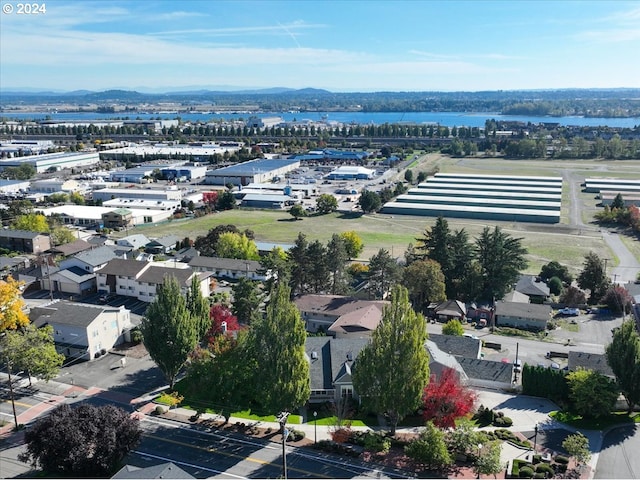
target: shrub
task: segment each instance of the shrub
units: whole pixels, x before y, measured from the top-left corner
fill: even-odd
[[[506,416],[501,418],[502,422],[505,427],[509,427],[513,425],[513,421],[510,417],[506,417]]]
[[[155,401],[158,403],[172,407],[180,404],[184,398],[183,396],[176,391],[169,393],[164,391]]]
[[[566,472],[568,467],[567,464],[559,464],[558,463],[557,468],[558,473],[564,473]]]
[[[531,478],[535,475],[531,467],[526,466],[519,469],[519,477],[522,478]]]
[[[538,479],[546,478],[546,477],[545,473],[538,473],[538,472],[534,474],[533,478]]]
[[[566,465],[569,463],[569,459],[566,457],[562,455],[558,455],[554,458],[555,462],[556,462],[560,464]]]
[[[549,465],[545,463],[540,463],[536,465],[535,471],[538,475],[540,473],[544,475],[545,476],[541,478],[550,478],[554,476],[555,472],[553,468]]]
[[[143,335],[139,327],[134,327],[131,331],[131,339],[132,343],[136,344],[140,344],[143,340]]]
[[[540,464],[542,458],[540,454],[534,454],[532,458],[532,464],[536,465],[539,464]]]
[[[290,442],[294,442],[299,441],[305,438],[305,432],[293,429],[289,431],[289,433],[288,438]]]
[[[391,440],[378,433],[368,432],[364,437],[364,445],[365,449],[376,452],[381,453],[388,453],[391,447]]]

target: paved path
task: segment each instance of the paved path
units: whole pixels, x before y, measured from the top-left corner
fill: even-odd
[[[614,283],[624,284],[631,281],[635,281],[640,270],[640,263],[621,240],[618,234],[603,230],[602,235],[604,240],[614,253],[619,260],[619,264],[609,270],[609,275]]]

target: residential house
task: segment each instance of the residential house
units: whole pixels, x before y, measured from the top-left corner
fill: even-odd
[[[71,257],[62,260],[59,264],[61,269],[68,269],[73,267],[77,267],[87,272],[94,273],[105,266],[110,261],[116,257],[116,254],[113,249],[107,246],[103,246],[81,252]]]
[[[142,248],[147,245],[151,241],[147,237],[141,234],[133,234],[135,235],[130,235],[117,240],[116,241],[116,245],[123,247],[127,247],[133,249],[138,249]]]
[[[66,269],[59,270],[53,273],[50,273],[40,280],[41,289],[53,292],[61,292],[81,296],[94,292],[96,289],[95,273],[87,271],[76,266],[73,266]]]
[[[551,318],[552,309],[550,305],[531,304],[512,302],[495,301],[495,312],[496,326],[506,326],[524,329],[542,331],[546,329],[547,323]]]
[[[486,324],[490,324],[493,317],[493,311],[492,307],[488,306],[479,306],[472,302],[467,308],[467,313],[466,317],[468,321],[478,322],[484,320]]]
[[[339,317],[336,321],[331,324],[327,330],[328,334],[336,338],[352,337],[369,338],[377,327],[382,319],[382,311],[378,305],[370,305],[345,314]]]
[[[295,299],[294,303],[300,311],[308,332],[328,331],[335,323],[334,333],[341,336],[350,330],[357,331],[360,335],[364,331],[372,331],[382,317],[382,309],[390,302],[378,300],[364,300],[352,297],[329,295],[304,295]],[[379,311],[379,318],[376,323],[375,319],[378,314],[369,307],[373,307]],[[343,321],[338,322],[342,317],[349,316]],[[357,316],[362,317],[360,321]]]
[[[523,293],[514,290],[511,291],[504,296],[502,300],[505,302],[530,303],[530,299],[529,296]]]
[[[105,266],[97,272],[97,287],[98,291],[132,297],[145,302],[152,302],[155,298],[158,285],[162,284],[167,276],[174,276],[185,294],[194,276],[198,278],[202,294],[205,298],[210,296],[212,290],[207,272],[197,272],[181,263],[181,268],[173,268],[166,264],[160,265],[149,262],[141,262],[134,260],[117,258],[112,260]]]
[[[449,335],[435,334],[429,334],[429,340],[436,344],[441,351],[457,357],[473,358],[476,359],[481,358],[482,341],[480,339],[466,336]]]
[[[53,338],[57,351],[69,358],[74,358],[91,360],[105,354],[115,346],[125,341],[125,336],[131,328],[130,311],[123,307],[98,306],[57,300],[43,306],[31,308],[30,319],[37,327],[51,325],[54,332]]]
[[[466,305],[460,301],[456,300],[447,300],[437,305],[433,310],[436,319],[441,322],[445,322],[454,319],[464,322],[467,314]]]
[[[550,297],[550,290],[546,283],[541,280],[537,277],[533,275],[521,275],[514,289],[519,292],[529,296],[531,303],[542,303]]]
[[[640,280],[635,282],[628,282],[625,286],[625,288],[631,297],[632,299],[632,305],[630,314],[631,318],[635,318],[636,326],[636,330],[640,332]]]
[[[495,389],[508,389],[512,387],[513,375],[514,366],[512,362],[500,362],[481,359],[477,359],[461,357],[457,357],[458,362],[468,377],[468,385],[473,387]]]
[[[156,254],[166,254],[170,251],[175,249],[180,239],[177,235],[169,235],[150,241],[145,247],[145,251],[149,253]]]
[[[53,246],[50,250],[51,253],[57,254],[63,257],[68,257],[93,248],[96,246],[82,239],[79,239],[72,242],[54,247]]]
[[[595,371],[612,378],[615,378],[615,375],[608,363],[605,354],[588,353],[576,351],[569,351],[568,362],[568,371],[575,371],[581,368]]]
[[[32,254],[38,254],[48,251],[51,247],[51,241],[49,235],[44,233],[22,230],[0,229],[0,248],[4,248],[13,251],[22,252]]]
[[[356,359],[361,350],[365,347],[369,340],[360,338],[335,338],[323,336],[324,337],[307,337],[305,348],[306,357],[309,361],[311,393],[309,403],[320,403],[330,401],[339,401],[344,398],[356,397],[353,387],[352,376],[352,371]]]
[[[458,380],[463,384],[467,384],[469,379],[467,375],[455,356],[440,349],[436,343],[431,340],[427,340],[425,343],[425,347],[429,355],[429,364],[430,376],[432,380],[440,378],[446,369],[453,369],[456,373]]]
[[[262,268],[260,262],[253,260],[234,259],[217,257],[195,256],[189,262],[189,266],[194,270],[200,272],[210,272],[215,278],[235,280],[242,278],[259,281],[263,281],[268,278],[267,274],[262,273]]]

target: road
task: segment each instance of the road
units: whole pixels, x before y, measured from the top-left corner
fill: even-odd
[[[625,478],[629,479],[640,478],[640,441],[640,426],[636,425],[625,426],[612,431],[605,435],[601,451],[599,455],[595,477],[598,479]]]
[[[617,233],[603,230],[602,235],[604,240],[614,253],[619,260],[619,264],[610,270],[610,276],[615,283],[624,284],[631,281],[635,281],[640,270],[640,263],[624,244]]]

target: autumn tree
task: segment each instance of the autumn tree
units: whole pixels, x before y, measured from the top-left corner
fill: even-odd
[[[265,412],[275,413],[283,411],[291,411],[305,404],[310,396],[309,367],[305,354],[306,331],[298,309],[290,300],[290,289],[282,282],[278,282],[270,294],[265,316],[254,320],[247,336],[245,352],[246,363],[253,373],[250,383],[254,401]]]
[[[614,313],[626,315],[627,312],[631,312],[632,310],[633,299],[627,290],[623,287],[619,285],[610,285],[598,303],[606,305],[609,310]]]
[[[445,335],[459,336],[463,336],[464,332],[464,329],[460,321],[456,319],[450,319],[442,328],[442,334]]]
[[[608,363],[616,377],[618,385],[627,402],[629,409],[629,413],[631,413],[635,405],[640,404],[640,339],[633,320],[626,320],[618,329],[614,331],[611,343],[607,345],[605,351]]]
[[[21,294],[21,289],[24,283],[14,280],[12,276],[8,276],[5,280],[0,280],[0,334],[6,330],[14,330],[20,327],[25,326],[30,322],[24,310],[25,304]]]
[[[465,416],[473,410],[477,397],[474,392],[461,384],[457,373],[454,369],[445,367],[439,378],[430,382],[424,389],[423,402],[423,416],[426,421],[431,421],[437,426],[441,428],[454,428],[457,419]]]
[[[229,224],[223,224],[210,229],[208,233],[204,236],[198,236],[193,244],[194,248],[198,250],[202,256],[219,256],[216,251],[216,247],[220,236],[224,233],[231,233],[242,234],[250,240],[254,240],[254,232],[248,228],[241,232],[235,225]]]
[[[413,310],[409,302],[407,290],[401,286],[395,286],[391,294],[391,304],[384,307],[382,319],[378,327],[374,330],[371,342],[366,345],[357,357],[352,374],[354,387],[366,408],[378,414],[385,414],[388,419],[391,436],[395,434],[397,424],[404,416],[413,411],[419,406],[423,390],[429,380],[429,358],[424,346],[426,339],[426,331],[424,317]],[[388,368],[394,365],[402,365],[402,368]]]
[[[361,238],[356,231],[346,231],[339,234],[343,241],[344,241],[348,259],[354,259],[358,257],[362,252],[364,248],[364,244]]]
[[[584,291],[572,285],[565,288],[559,298],[559,302],[568,305],[582,305],[587,303],[587,297]]]
[[[216,243],[215,248],[216,255],[222,258],[228,258],[248,260],[259,260],[259,254],[255,242],[244,234],[231,232],[225,232],[220,234]]]
[[[151,357],[163,373],[168,382],[171,389],[173,389],[176,378],[191,353],[199,341],[199,319],[194,316],[187,306],[176,277],[170,276],[165,278],[163,284],[159,285],[156,298],[148,307],[140,325],[144,344]]]
[[[11,229],[18,230],[22,230],[45,233],[49,232],[50,228],[46,218],[44,215],[35,213],[29,213],[16,217],[11,225]]]
[[[39,419],[25,431],[24,437],[26,450],[18,456],[19,460],[41,469],[48,474],[58,477],[78,477],[82,478],[109,477],[114,474],[127,454],[137,446],[141,438],[141,432],[138,419],[129,415],[125,410],[111,405],[99,406],[84,404],[74,407],[63,404],[47,415]]]
[[[240,326],[236,317],[227,306],[220,304],[216,304],[210,307],[210,327],[205,336],[209,344],[214,343],[216,337],[225,333],[240,330]]]

